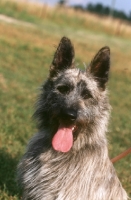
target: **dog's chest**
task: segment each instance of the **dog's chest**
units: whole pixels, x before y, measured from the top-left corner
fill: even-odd
[[[39,186],[36,191],[36,193],[42,194],[41,195],[42,199],[50,200],[54,200],[54,196],[56,200],[70,200],[74,199],[79,200],[86,200],[90,194],[91,187],[92,183],[96,184],[96,190],[100,190],[99,189],[97,185],[98,177],[96,179],[96,173],[97,175],[99,170],[99,174],[100,178],[102,176],[102,172],[100,172],[99,167],[99,162],[97,166],[96,167],[96,163],[95,159],[98,160],[98,157],[93,159],[87,155],[87,157],[82,157],[82,155],[76,156],[69,159],[60,157],[57,157],[47,160],[43,157],[46,155],[42,154],[40,158],[41,162],[41,166],[38,171],[38,174],[34,175],[36,176],[36,181]]]

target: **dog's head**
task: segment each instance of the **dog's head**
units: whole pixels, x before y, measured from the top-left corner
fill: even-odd
[[[92,60],[88,68],[84,71],[80,70],[75,67],[74,56],[74,50],[73,46],[68,38],[63,37],[60,42],[56,51],[50,68],[50,72],[49,77],[43,87],[42,92],[38,104],[37,110],[35,114],[38,120],[39,126],[40,128],[47,127],[51,129],[52,135],[52,144],[55,150],[66,152],[72,147],[73,141],[78,135],[81,131],[86,129],[91,130],[92,124],[99,123],[99,118],[103,118],[104,114],[108,109],[108,102],[106,92],[106,84],[108,80],[109,75],[110,61],[110,50],[107,46],[100,49],[96,55]]]

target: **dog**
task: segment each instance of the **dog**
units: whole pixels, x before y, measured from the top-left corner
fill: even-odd
[[[90,63],[86,70],[82,70],[76,68],[74,58],[75,55],[73,46],[69,38],[63,37],[58,46],[55,53],[50,67],[49,76],[46,81],[42,86],[36,105],[36,110],[34,114],[38,128],[38,133],[30,140],[25,153],[18,166],[18,180],[22,189],[22,196],[23,200],[125,200],[129,199],[118,178],[109,157],[108,152],[106,135],[111,107],[108,98],[108,93],[106,87],[109,78],[110,62],[110,49],[106,46],[100,49]]]

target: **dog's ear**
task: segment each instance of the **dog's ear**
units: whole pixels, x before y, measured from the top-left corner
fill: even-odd
[[[105,86],[108,80],[109,75],[110,63],[110,51],[109,47],[105,46],[106,47],[101,48],[93,59],[90,64],[89,70],[90,72],[94,77],[98,83],[100,88],[104,90],[105,88]]]
[[[75,55],[74,50],[74,48],[71,42],[68,38],[64,37],[63,37],[60,42],[54,55],[54,56],[50,69],[50,77],[56,76],[59,71],[74,67],[74,53]]]

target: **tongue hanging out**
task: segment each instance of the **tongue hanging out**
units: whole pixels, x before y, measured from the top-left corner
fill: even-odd
[[[52,140],[52,144],[53,148],[57,151],[64,152],[68,152],[71,148],[73,144],[73,132],[72,134],[73,127],[65,127],[61,125],[60,125],[58,129],[58,130],[54,136]]]

